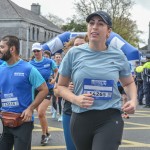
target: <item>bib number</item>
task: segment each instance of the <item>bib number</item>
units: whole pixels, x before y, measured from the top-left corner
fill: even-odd
[[[114,81],[112,80],[99,80],[93,79],[95,80],[91,79],[84,79],[83,86],[83,93],[93,94],[92,95],[95,100],[110,100],[112,99],[113,87]]]

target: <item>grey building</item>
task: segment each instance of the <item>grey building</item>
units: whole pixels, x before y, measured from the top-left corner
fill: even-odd
[[[0,0],[0,38],[1,38],[6,35],[14,35],[20,38],[20,54],[22,57],[23,58],[27,59],[32,55],[31,48],[32,44],[35,42],[46,42],[55,37],[59,34],[63,32],[59,27],[55,25],[40,14],[40,7],[42,7],[38,4],[33,3],[31,6],[31,10],[28,10],[21,7],[16,4],[10,0]]]

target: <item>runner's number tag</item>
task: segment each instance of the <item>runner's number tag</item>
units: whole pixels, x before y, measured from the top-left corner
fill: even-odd
[[[97,100],[110,100],[112,99],[113,87],[114,81],[112,80],[107,80],[91,79],[84,79],[83,86],[83,93],[88,93],[92,94],[94,99]]]

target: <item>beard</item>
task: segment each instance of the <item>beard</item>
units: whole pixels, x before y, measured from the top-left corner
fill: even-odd
[[[8,48],[7,52],[2,55],[1,60],[7,61],[11,58],[11,54],[9,49]]]

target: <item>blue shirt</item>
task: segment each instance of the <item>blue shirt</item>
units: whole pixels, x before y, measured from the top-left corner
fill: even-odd
[[[41,61],[37,61],[36,59],[31,60],[30,62],[33,66],[37,68],[37,69],[41,74],[42,76],[45,80],[49,89],[53,88],[54,86],[55,85],[51,85],[48,80],[49,80],[52,72],[54,70],[57,68],[56,63],[51,59],[43,57]]]
[[[32,103],[32,87],[37,88],[42,84],[45,82],[45,81],[41,75],[36,68],[35,69],[32,65],[25,61],[21,60],[18,61],[18,62],[12,65],[5,64],[0,66],[0,73],[1,77],[0,84],[1,100],[2,104],[1,110],[4,111],[12,112],[21,113]]]
[[[0,59],[0,65],[4,63],[4,61]]]
[[[79,95],[83,94],[83,90],[84,82],[85,79],[98,80],[105,80],[103,81],[112,80],[113,82],[112,86],[111,84],[113,90],[112,94],[112,98],[109,100],[102,99],[98,100],[94,100],[94,101],[93,105],[89,108],[88,109],[82,108],[74,104],[72,106],[72,110],[77,113],[78,113],[90,110],[101,110],[111,108],[121,109],[121,98],[120,94],[118,90],[117,83],[119,79],[119,77],[126,77],[130,76],[131,73],[129,64],[127,59],[123,52],[119,49],[114,49],[114,48],[110,46],[107,50],[103,51],[95,51],[89,48],[89,47],[87,43],[76,47],[72,47],[63,59],[59,69],[59,73],[63,76],[68,77],[70,77],[72,82],[74,83],[74,94]]]

